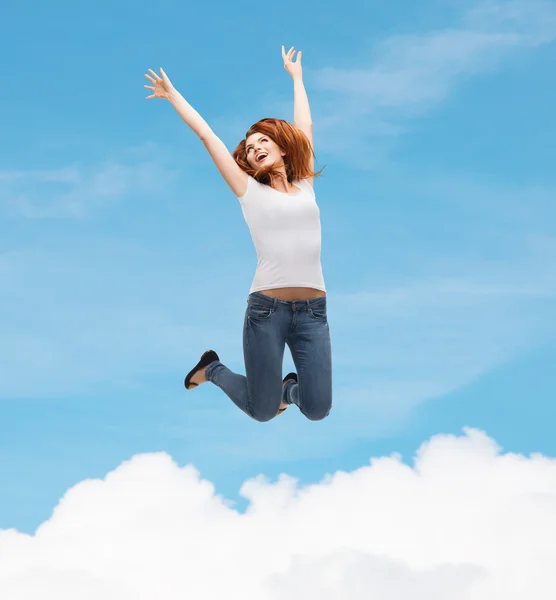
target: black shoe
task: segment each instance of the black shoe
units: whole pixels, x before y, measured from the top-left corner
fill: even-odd
[[[208,350],[202,355],[200,360],[194,368],[189,372],[184,381],[184,385],[187,390],[190,390],[198,386],[198,384],[191,382],[191,378],[200,370],[215,361],[219,361],[219,358],[216,352],[212,350]]]
[[[298,377],[296,373],[292,372],[293,373],[290,373],[284,377],[283,382],[284,383],[289,380],[294,380],[292,381],[298,382]]]
[[[293,373],[289,373],[283,380],[283,385],[286,381],[290,380],[294,380],[292,381],[298,382],[298,378],[297,374],[292,372]],[[279,409],[278,414],[279,414],[283,413],[286,409],[288,407],[281,409]]]

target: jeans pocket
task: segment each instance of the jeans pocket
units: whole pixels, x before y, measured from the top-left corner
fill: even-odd
[[[247,313],[249,318],[256,320],[264,320],[270,318],[275,309],[271,306],[267,306],[256,304],[249,304]]]
[[[309,314],[313,319],[321,321],[326,321],[327,319],[327,311],[325,306],[323,307],[319,306],[317,307],[310,307],[309,310]]]

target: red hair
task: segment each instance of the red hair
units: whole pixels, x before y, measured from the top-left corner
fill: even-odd
[[[285,154],[283,158],[286,171],[286,176],[289,183],[307,178],[320,176],[323,169],[316,173],[309,167],[311,155],[314,159],[314,153],[308,138],[302,131],[285,120],[270,118],[264,118],[250,127],[245,136],[233,152],[233,157],[242,170],[246,172],[262,184],[270,185],[272,177],[280,176],[280,171],[270,166],[255,169],[247,162],[246,147],[246,141],[249,136],[255,133],[260,133],[271,138]]]

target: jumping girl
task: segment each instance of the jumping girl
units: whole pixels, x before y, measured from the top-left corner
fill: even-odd
[[[160,68],[160,76],[150,69],[145,76],[152,84],[143,86],[154,93],[146,98],[162,98],[168,100],[183,120],[197,135],[206,147],[222,176],[239,201],[257,253],[258,263],[248,298],[243,330],[243,347],[246,376],[234,373],[225,366],[213,350],[205,351],[198,363],[186,376],[184,384],[188,391],[208,380],[221,388],[241,410],[259,422],[269,421],[294,403],[308,419],[315,421],[325,418],[330,413],[332,402],[332,373],[330,336],[327,315],[326,291],[321,265],[321,236],[320,213],[313,188],[313,181],[321,172],[315,173],[311,113],[302,77],[301,52],[293,59],[296,52],[292,46],[287,54],[282,46],[283,65],[294,81],[294,126],[284,120],[264,119],[254,124],[232,154],[204,120],[173,86],[165,72]],[[297,373],[290,373],[282,380],[283,357],[286,343],[290,349]]]

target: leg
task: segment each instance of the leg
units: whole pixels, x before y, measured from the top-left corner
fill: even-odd
[[[315,421],[324,419],[330,412],[332,404],[332,367],[330,335],[326,311],[326,298],[322,298],[310,303],[308,309],[298,313],[296,322],[287,339],[297,371],[299,382],[288,382],[285,390],[286,402],[296,404],[304,415],[309,419]]]
[[[246,376],[236,374],[219,362],[215,362],[209,365],[205,372],[206,379],[221,388],[239,408],[254,419],[260,422],[270,421],[278,412],[282,395],[282,368],[288,325],[288,313],[283,310],[276,310],[273,300],[269,300],[250,297],[244,318],[243,343]]]

